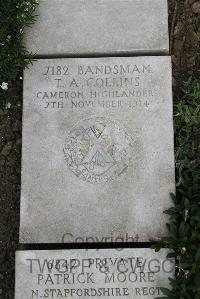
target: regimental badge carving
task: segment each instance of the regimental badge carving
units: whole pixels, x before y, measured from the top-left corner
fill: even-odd
[[[127,171],[132,155],[132,148],[133,140],[120,123],[106,119],[102,117],[98,117],[94,118],[88,119],[82,121],[70,131],[65,141],[64,149],[63,149],[66,162],[74,174],[82,180],[92,183],[101,183],[110,182]]]

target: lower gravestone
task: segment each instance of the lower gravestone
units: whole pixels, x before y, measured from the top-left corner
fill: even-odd
[[[174,166],[171,67],[170,57],[105,57],[107,58],[45,59],[35,61],[29,69],[25,71],[24,83],[22,172],[21,213],[20,241],[24,243],[99,242],[140,242],[158,238],[165,234],[167,217],[162,212],[171,206],[170,192],[174,192]]]
[[[168,288],[169,284],[168,277],[173,278],[174,274],[174,259],[166,259],[168,250],[164,249],[157,253],[150,249],[125,249],[121,250],[113,249],[105,249],[103,250],[75,250],[37,251],[25,251],[17,252],[16,257],[16,286],[15,299],[25,299],[30,298],[34,299],[43,298],[92,298],[133,298],[148,299],[162,296],[161,288]]]

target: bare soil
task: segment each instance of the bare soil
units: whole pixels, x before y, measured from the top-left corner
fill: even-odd
[[[22,120],[22,111],[21,106],[0,111],[0,298],[5,299],[14,299],[14,266],[15,260],[14,256],[16,248],[19,248],[18,239],[19,224],[20,190],[21,158],[21,142]],[[170,41],[170,52],[172,56],[173,70],[173,78],[174,96],[177,96],[182,85],[190,76],[199,78],[200,54],[200,1],[194,0],[171,0],[169,3],[169,19]]]

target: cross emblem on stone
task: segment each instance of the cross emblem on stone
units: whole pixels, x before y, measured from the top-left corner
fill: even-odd
[[[88,164],[93,168],[96,166],[104,167],[108,164],[112,164],[116,162],[114,160],[112,157],[104,147],[102,144],[102,138],[105,128],[104,126],[103,130],[98,128],[94,126],[91,127],[86,129],[85,129],[90,141],[90,145],[89,150],[87,154],[83,160],[81,164],[87,165]]]

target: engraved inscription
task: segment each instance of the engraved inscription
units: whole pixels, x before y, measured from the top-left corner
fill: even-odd
[[[155,253],[149,249],[121,249],[120,248],[103,250],[99,249],[95,250],[67,251],[56,251],[52,253],[40,253],[33,251],[29,253],[20,253],[17,262],[17,272],[16,279],[19,286],[17,290],[21,296],[17,296],[17,299],[25,299],[30,298],[34,299],[45,298],[50,298],[59,299],[63,298],[80,299],[99,298],[106,299],[110,298],[115,299],[145,299],[162,298],[162,288],[169,288],[169,278],[174,278],[174,273],[175,263],[174,259],[166,258],[166,255],[170,252],[167,250],[163,250],[159,253]],[[27,279],[22,279],[22,272]]]
[[[154,67],[150,64],[129,64],[125,63],[113,64],[104,64],[98,63],[90,65],[82,63],[84,64],[70,65],[62,64],[49,64],[45,65],[41,72],[44,82],[48,82],[51,86],[49,89],[41,88],[36,92],[35,97],[42,108],[46,110],[58,110],[67,109],[73,110],[96,109],[100,108],[108,110],[140,110],[150,111],[155,102],[159,101],[160,93],[159,88],[155,87],[151,85],[151,78],[154,73]]]
[[[125,173],[129,165],[132,155],[132,148],[133,140],[131,137],[121,125],[116,122],[100,117],[93,118],[84,120],[70,131],[65,141],[64,149],[64,154],[67,164],[75,175],[85,181],[92,183],[108,182]]]

